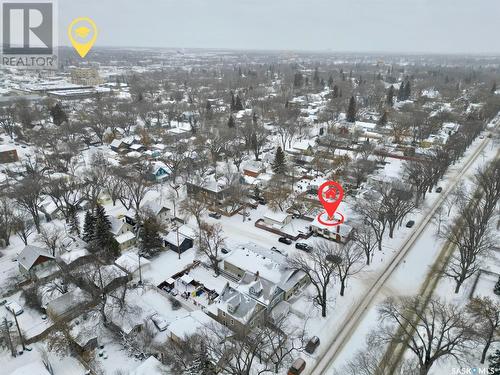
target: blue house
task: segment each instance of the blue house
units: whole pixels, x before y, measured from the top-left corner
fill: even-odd
[[[152,180],[156,181],[157,182],[161,182],[166,179],[171,175],[171,169],[165,164],[161,162],[155,162],[152,164],[151,175]]]

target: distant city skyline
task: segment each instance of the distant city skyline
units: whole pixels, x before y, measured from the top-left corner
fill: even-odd
[[[472,54],[500,54],[500,44],[495,40],[500,33],[500,24],[497,20],[500,10],[500,2],[492,0],[370,0],[339,1],[335,0],[235,0],[150,0],[143,2],[132,0],[85,0],[81,1],[59,0],[59,40],[61,45],[69,45],[66,29],[73,18],[85,16],[92,18],[100,31],[95,47],[153,47],[178,48],[317,51],[383,53]]]

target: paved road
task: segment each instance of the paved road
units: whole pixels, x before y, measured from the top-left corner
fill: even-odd
[[[340,325],[342,327],[336,336],[332,338],[331,343],[323,343],[328,349],[321,358],[310,371],[311,375],[323,375],[332,366],[335,359],[349,341],[359,325],[383,288],[385,283],[395,272],[397,268],[403,261],[421,234],[429,225],[433,225],[432,218],[435,213],[462,178],[469,170],[485,148],[492,140],[486,137],[467,160],[462,170],[450,182],[447,187],[426,214],[425,219],[419,223],[410,236],[402,245],[399,251],[393,259],[388,263],[383,271],[376,279],[371,286],[359,300],[360,302]]]

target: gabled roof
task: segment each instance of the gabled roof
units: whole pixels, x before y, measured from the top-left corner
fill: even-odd
[[[43,248],[30,245],[27,245],[21,252],[18,257],[18,261],[21,266],[27,270],[30,270],[38,258],[42,256],[47,258],[54,259],[54,257],[50,254],[49,254],[47,250]]]

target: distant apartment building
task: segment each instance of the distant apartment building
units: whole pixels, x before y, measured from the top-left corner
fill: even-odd
[[[100,85],[103,81],[99,75],[97,68],[75,68],[71,70],[71,83],[79,85],[92,86]]]

